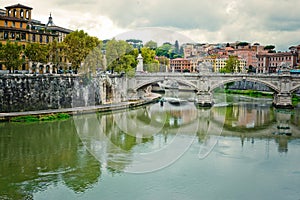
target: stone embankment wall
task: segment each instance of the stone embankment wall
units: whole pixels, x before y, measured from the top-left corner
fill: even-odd
[[[229,89],[245,90],[249,90],[264,91],[270,92],[272,91],[269,87],[265,85],[260,83],[256,83],[247,81],[238,81],[240,82],[236,82],[229,85]]]
[[[12,75],[7,74],[3,75],[0,75],[0,112],[11,112],[26,111],[52,109],[67,108],[82,106],[98,105],[105,101],[106,93],[106,88],[110,87],[107,83],[107,78],[100,78],[90,79],[84,78],[74,75],[34,75],[30,74],[26,75],[16,74]]]

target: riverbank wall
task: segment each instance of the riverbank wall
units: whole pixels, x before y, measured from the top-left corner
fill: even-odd
[[[103,87],[103,82],[106,80],[98,79],[86,80],[82,77],[74,75],[36,75],[30,74],[26,75],[18,74],[6,74],[4,75],[0,75],[0,112],[16,112],[40,110],[70,108],[74,107],[74,105],[79,106],[99,105],[103,102],[105,89]],[[84,82],[90,82],[87,84]]]
[[[0,113],[0,122],[10,121],[15,118],[17,117],[30,116],[36,116],[39,118],[43,117],[41,116],[46,116],[50,114],[55,114],[62,113],[67,114],[72,116],[74,115],[85,114],[101,112],[109,112],[121,110],[130,109],[157,102],[161,97],[161,96],[162,95],[153,93],[146,98],[134,101],[130,101],[111,104],[105,104],[93,106],[78,107],[68,108],[56,109],[42,110],[30,111],[18,112]]]

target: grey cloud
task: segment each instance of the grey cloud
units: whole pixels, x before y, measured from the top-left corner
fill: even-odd
[[[87,27],[93,30],[93,25],[102,22],[97,22],[97,16],[107,16],[119,29],[133,29],[141,27],[162,27],[173,28],[185,31],[201,34],[207,34],[200,38],[208,38],[215,41],[226,40],[224,39],[233,41],[238,40],[254,40],[258,41],[267,38],[267,42],[273,38],[277,39],[273,43],[280,41],[283,45],[285,41],[281,41],[288,37],[291,40],[299,41],[297,37],[300,27],[300,14],[299,10],[300,4],[300,0],[216,0],[212,1],[204,0],[115,0],[60,0],[44,1],[32,0],[30,4],[34,9],[34,16],[39,14],[48,15],[49,12],[62,11],[64,19],[59,19],[54,15],[55,22],[59,24],[59,20],[69,21],[78,26],[79,29]],[[86,12],[90,14],[84,19],[79,22],[78,16],[85,16]],[[284,34],[284,36],[276,36],[271,34]],[[73,19],[75,14],[78,22]],[[13,3],[14,0],[7,0]],[[24,0],[24,4],[29,4]]]

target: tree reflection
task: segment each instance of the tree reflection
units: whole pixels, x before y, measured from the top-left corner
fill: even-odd
[[[86,115],[78,116],[78,119],[55,122],[23,124],[5,123],[0,124],[0,199],[31,199],[36,192],[45,190],[50,186],[62,183],[72,190],[77,193],[83,192],[97,184],[101,175],[101,167],[105,168],[112,174],[124,172],[134,161],[134,154],[155,151],[171,143],[173,138],[180,132],[187,136],[197,136],[198,143],[204,144],[216,134],[210,127],[223,127],[222,136],[239,137],[243,146],[244,142],[248,141],[254,144],[255,140],[264,138],[268,140],[273,139],[278,143],[278,151],[288,153],[288,142],[300,136],[300,130],[299,109],[289,112],[278,112],[270,106],[262,106],[250,104],[239,104],[227,106],[214,107],[209,109],[197,109],[182,106],[174,107],[166,104],[162,107],[158,104],[150,105],[138,109],[104,114]],[[291,136],[276,134],[282,132],[282,127],[291,131]],[[78,125],[77,130],[74,122]]]
[[[97,182],[101,174],[100,169],[100,163],[91,156],[80,143],[71,120],[55,122],[23,124],[6,123],[0,125],[1,132],[0,137],[0,198],[19,199],[30,199],[34,192],[45,190],[49,186],[58,183],[62,179],[69,188],[77,192],[81,192],[92,185]]]

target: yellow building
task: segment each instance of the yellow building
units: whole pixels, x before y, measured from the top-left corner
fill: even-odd
[[[204,57],[204,62],[208,62],[211,63],[213,70],[213,72],[218,72],[226,66],[228,60],[228,56],[210,56],[205,58]],[[238,64],[234,70],[234,72],[240,72],[244,73],[245,71],[246,64],[246,60],[239,57],[238,56],[239,66]]]
[[[0,43],[5,44],[8,40],[10,41],[17,42],[22,45],[25,45],[29,43],[36,42],[42,44],[46,44],[50,43],[55,40],[62,42],[66,35],[73,31],[71,30],[54,25],[51,14],[50,15],[48,23],[44,24],[37,20],[32,19],[32,8],[21,4],[14,5],[5,7],[6,10],[0,9]],[[28,65],[23,65],[21,70],[28,70]],[[1,63],[0,65],[0,70],[5,68]]]

